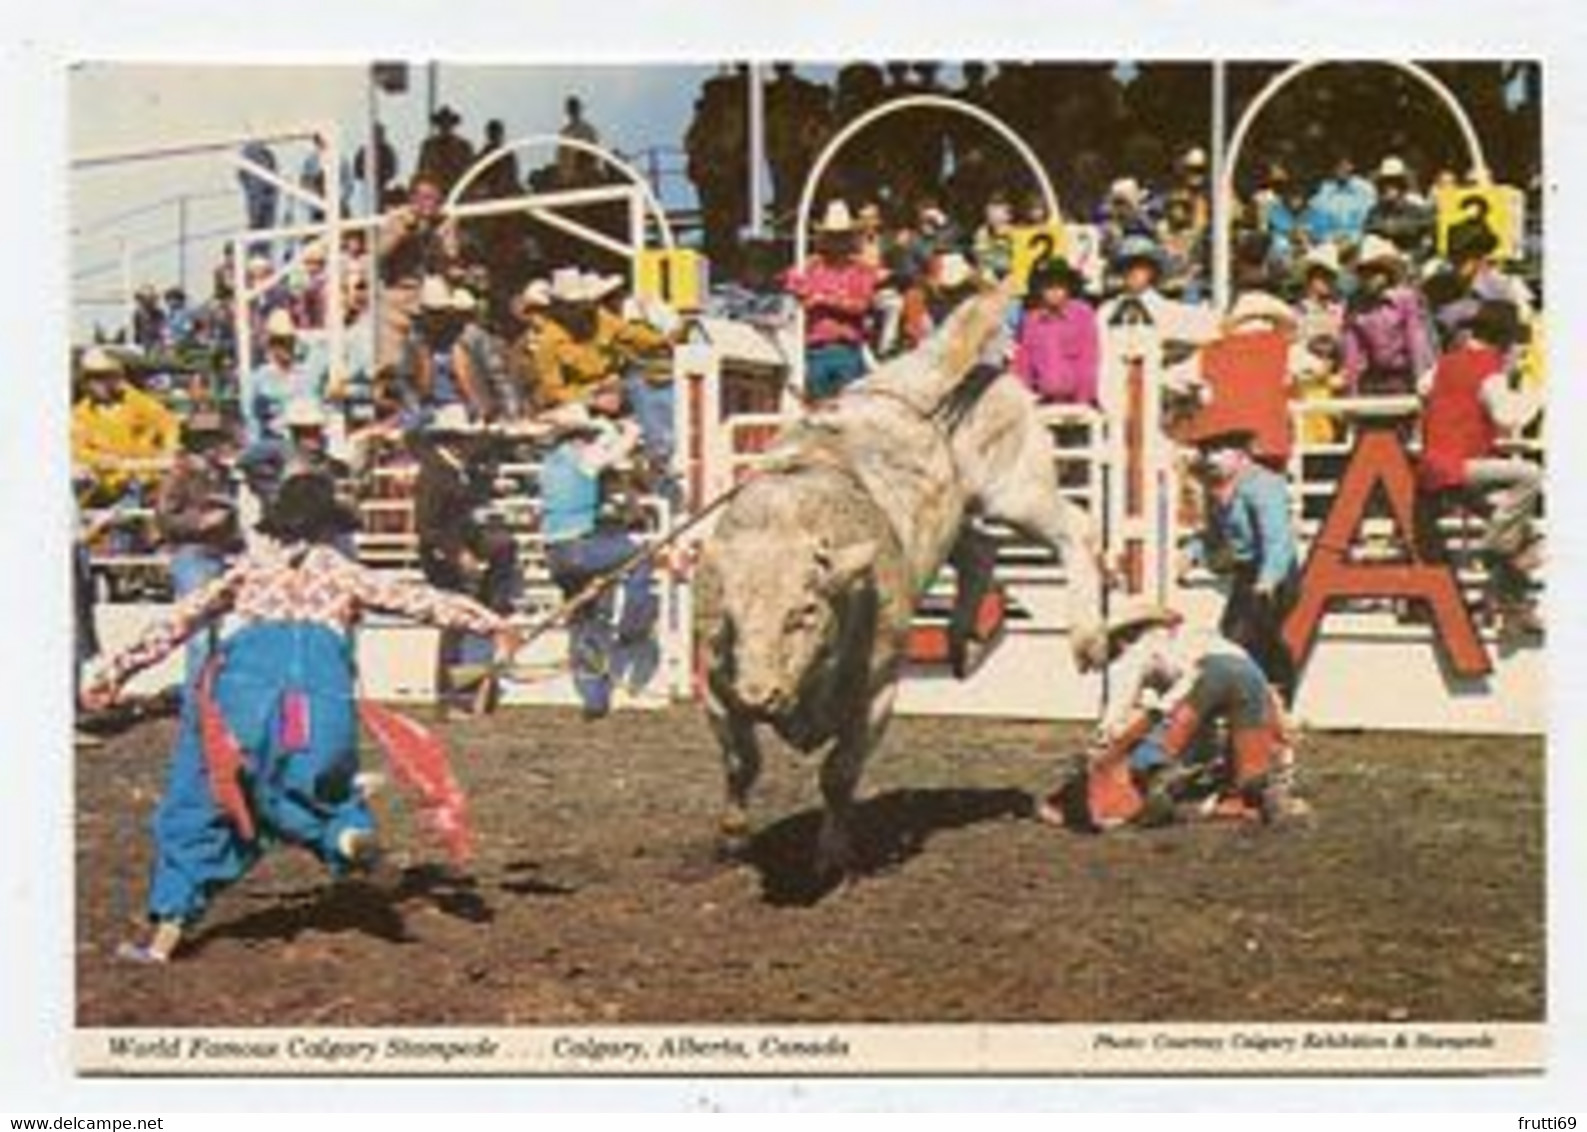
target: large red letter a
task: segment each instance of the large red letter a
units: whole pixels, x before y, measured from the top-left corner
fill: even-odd
[[[1380,597],[1412,599],[1426,603],[1432,615],[1438,643],[1445,649],[1455,671],[1465,677],[1482,677],[1492,671],[1491,661],[1479,638],[1450,566],[1426,562],[1417,557],[1414,522],[1415,478],[1411,462],[1396,432],[1390,428],[1364,426],[1322,528],[1312,548],[1301,579],[1299,600],[1285,623],[1284,637],[1298,666],[1306,662],[1329,602],[1342,598]],[[1348,560],[1348,549],[1361,524],[1374,489],[1380,484],[1412,560],[1405,563],[1356,563]]]

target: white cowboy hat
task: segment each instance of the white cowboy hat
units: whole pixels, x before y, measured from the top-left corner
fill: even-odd
[[[418,298],[420,310],[434,312],[449,311],[453,309],[453,294],[451,288],[443,277],[435,275],[428,275],[422,280]]]
[[[1302,260],[1302,266],[1304,270],[1321,269],[1336,277],[1341,269],[1338,247],[1331,243],[1324,243],[1309,250]]]
[[[1081,671],[1096,671],[1106,667],[1111,659],[1119,636],[1130,630],[1157,625],[1172,626],[1183,622],[1183,614],[1141,596],[1131,596],[1123,599],[1104,623],[1076,630],[1071,638],[1071,650]]]
[[[1378,180],[1398,179],[1405,180],[1409,178],[1409,171],[1404,161],[1397,156],[1390,155],[1385,157],[1378,168],[1376,176]]]
[[[297,335],[297,328],[290,311],[283,307],[277,307],[268,314],[265,324],[265,336],[270,339],[295,339]]]
[[[1110,187],[1108,196],[1110,200],[1123,200],[1134,205],[1140,204],[1143,196],[1142,188],[1137,180],[1131,176],[1115,180]]]
[[[597,422],[585,404],[581,402],[569,402],[544,411],[537,416],[538,421],[548,428],[552,438],[560,438],[577,433],[594,431],[599,427]]]
[[[598,301],[605,299],[625,286],[626,280],[620,275],[602,276],[598,274],[592,274],[585,277],[584,284],[591,300]]]
[[[432,434],[459,434],[473,431],[473,425],[464,406],[455,403],[443,406],[433,414],[426,431]]]
[[[1368,234],[1361,244],[1356,257],[1357,267],[1365,267],[1372,264],[1384,263],[1396,268],[1403,266],[1403,256],[1397,246],[1385,238],[1374,234]]]
[[[299,254],[299,258],[304,262],[315,262],[324,263],[328,255],[327,248],[321,240],[313,240],[304,244]]]
[[[1198,146],[1190,149],[1181,157],[1180,164],[1185,167],[1206,167],[1208,163],[1208,157],[1206,151]]]
[[[327,422],[326,416],[319,402],[309,398],[296,398],[289,402],[283,414],[283,424],[289,428],[323,428]]]
[[[1229,325],[1234,326],[1253,321],[1267,322],[1281,329],[1291,329],[1297,324],[1295,314],[1285,302],[1270,293],[1259,291],[1249,291],[1240,295],[1230,310],[1227,319]]]
[[[111,352],[95,345],[83,353],[80,363],[81,372],[85,375],[122,375],[125,371],[122,362]]]
[[[855,230],[854,219],[847,204],[841,199],[831,201],[827,206],[825,213],[817,228],[818,232],[834,234],[846,234]]]
[[[585,276],[576,268],[564,268],[554,271],[550,284],[550,295],[553,300],[564,303],[581,303],[590,301],[590,295]]]
[[[453,291],[451,302],[451,309],[460,314],[469,315],[475,313],[478,307],[477,299],[471,291],[465,288],[459,287]]]
[[[519,298],[519,304],[522,309],[542,309],[548,307],[552,300],[552,289],[549,281],[542,279],[536,279],[527,284]]]

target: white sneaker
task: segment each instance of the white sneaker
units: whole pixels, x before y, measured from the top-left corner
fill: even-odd
[[[345,829],[337,838],[337,851],[353,868],[366,869],[372,866],[378,858],[379,852],[378,840],[373,829],[355,828]]]

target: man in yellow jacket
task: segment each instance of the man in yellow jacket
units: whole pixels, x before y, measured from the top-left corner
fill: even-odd
[[[164,469],[178,448],[181,427],[176,416],[154,397],[128,384],[122,363],[107,351],[95,346],[84,353],[81,364],[83,394],[72,409],[72,458],[87,478],[85,505],[111,505],[121,501],[132,489],[152,489],[159,481]]]
[[[534,344],[535,403],[542,408],[583,401],[614,371],[612,356],[599,339],[594,293],[587,279],[575,267],[554,272],[551,284],[551,306]]]

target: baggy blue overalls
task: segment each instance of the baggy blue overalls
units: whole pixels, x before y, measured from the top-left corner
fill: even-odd
[[[336,844],[345,830],[372,830],[373,819],[353,780],[358,768],[354,665],[347,639],[329,627],[305,622],[270,621],[245,626],[221,645],[214,697],[249,766],[241,782],[256,824],[256,839],[246,841],[213,799],[201,738],[197,696],[187,696],[167,788],[153,820],[156,851],[148,908],[152,919],[191,923],[203,913],[212,895],[244,876],[268,847],[280,841],[309,849],[338,876],[349,866]],[[294,692],[301,694],[299,711],[286,707]]]

